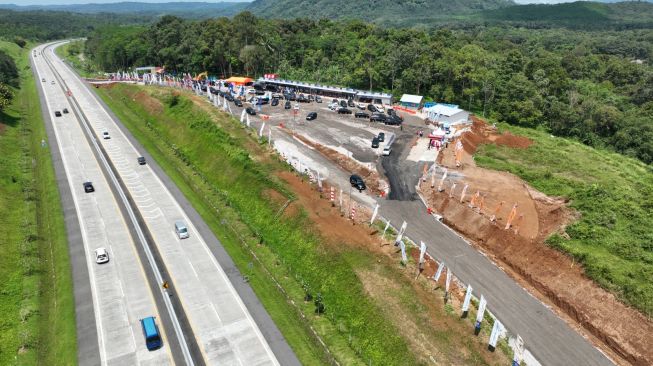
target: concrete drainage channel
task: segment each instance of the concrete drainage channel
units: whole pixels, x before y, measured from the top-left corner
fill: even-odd
[[[141,214],[125,185],[103,147],[96,142],[98,138],[90,127],[89,122],[73,95],[67,95],[68,99],[80,125],[83,129],[88,142],[93,147],[95,158],[100,161],[103,173],[109,182],[114,195],[120,198],[122,214],[128,217],[127,222],[132,232],[141,244],[137,249],[141,262],[146,258],[149,266],[144,266],[148,272],[148,283],[153,294],[159,292],[161,296],[155,298],[165,325],[172,325],[176,339],[169,333],[171,349],[180,352],[172,352],[176,363],[190,365],[205,365],[200,348],[196,341],[188,320],[180,302],[174,287],[170,286],[166,289],[161,286],[169,275],[156,246],[149,245],[153,240]],[[65,82],[54,67],[44,51],[40,54],[43,56],[65,94],[68,89]],[[164,303],[166,312],[161,312],[160,300]],[[153,276],[156,281],[151,281]],[[183,358],[178,356],[183,354]]]

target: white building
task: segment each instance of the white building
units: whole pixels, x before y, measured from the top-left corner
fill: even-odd
[[[423,110],[426,114],[428,119],[433,122],[437,122],[450,125],[455,124],[467,122],[469,117],[469,112],[461,109],[454,105],[444,104],[438,103]]]

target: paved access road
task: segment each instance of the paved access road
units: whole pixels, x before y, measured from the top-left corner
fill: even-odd
[[[231,282],[238,274],[232,263],[224,258],[224,251],[216,248],[220,244],[207,230],[206,225],[190,207],[178,190],[171,189],[173,185],[150,158],[147,165],[138,165],[137,156],[148,156],[110,113],[86,84],[63,62],[56,60],[53,64],[64,80],[88,120],[95,135],[99,137],[106,131],[111,138],[99,140],[139,210],[170,278],[168,280],[175,289],[201,354],[202,361],[207,364],[248,365],[294,365],[299,364],[295,356],[248,287],[236,286]],[[186,239],[179,239],[174,230],[175,221],[182,221],[188,226],[190,237]],[[223,262],[227,263],[230,273],[226,273],[222,266]],[[256,321],[263,323],[264,327],[260,328]],[[211,247],[207,243],[207,236]]]
[[[160,317],[143,268],[137,254],[135,244],[117,202],[97,160],[58,81],[46,63],[42,53],[44,46],[35,48],[37,58],[32,55],[37,81],[40,85],[44,107],[51,123],[50,128],[56,138],[50,140],[60,157],[58,161],[63,167],[70,194],[63,197],[74,206],[74,211],[67,212],[67,220],[73,219],[77,221],[80,235],[69,235],[72,261],[86,266],[88,277],[77,279],[75,283],[76,298],[86,299],[92,303],[76,302],[82,307],[77,309],[78,335],[80,341],[79,363],[85,365],[106,364],[110,365],[143,364],[169,365],[174,364],[170,346],[149,352],[145,346],[139,319],[149,316]],[[95,263],[94,250],[100,247],[106,248],[110,258],[109,263],[99,264]],[[85,193],[82,183],[91,180],[96,190],[92,193]],[[68,108],[68,113],[56,118],[53,113]],[[167,341],[166,328],[159,324],[163,339]],[[89,286],[77,286],[87,281]],[[85,316],[83,312],[92,313],[92,316]]]
[[[488,302],[488,308],[512,334],[518,334],[523,338],[526,348],[544,365],[569,366],[596,366],[613,364],[608,358],[574,330],[537,299],[531,295],[488,259],[450,229],[426,213],[426,209],[421,201],[400,201],[382,200],[380,214],[398,226],[406,219],[407,225],[406,236],[417,243],[424,241],[427,245],[427,252],[434,257],[443,261],[463,283],[471,285],[476,296],[484,295]]]

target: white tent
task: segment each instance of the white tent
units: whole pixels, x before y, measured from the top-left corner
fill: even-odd
[[[431,121],[449,124],[455,124],[465,122],[467,121],[469,116],[469,112],[461,109],[456,106],[443,104],[439,103],[423,110],[427,113],[427,116]]]

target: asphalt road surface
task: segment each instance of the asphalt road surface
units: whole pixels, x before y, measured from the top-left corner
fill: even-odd
[[[148,363],[165,365],[174,363],[171,347],[166,346],[154,351],[147,351],[142,335],[139,319],[150,316],[161,319],[143,267],[139,260],[129,226],[124,217],[101,166],[95,158],[93,150],[82,130],[61,86],[46,63],[41,46],[36,49],[37,55],[32,60],[50,136],[57,172],[58,180],[64,193],[62,197],[68,231],[75,292],[79,363],[85,365],[107,364],[112,365]],[[95,264],[94,249],[104,247],[108,251],[110,262],[103,264]],[[96,192],[86,194],[82,185],[86,181],[92,181]],[[66,107],[71,112],[54,118],[54,110],[61,111]],[[164,339],[168,339],[165,326],[159,324]]]
[[[169,276],[169,281],[174,288],[200,350],[203,362],[209,364],[276,365],[298,365],[298,360],[249,287],[244,283],[237,270],[206,225],[156,164],[132,138],[81,79],[60,60],[56,60],[53,65],[65,80],[69,89],[89,121],[91,129],[124,183],[128,194],[135,203]],[[188,226],[190,237],[182,240],[175,233],[173,223],[180,220]],[[140,155],[148,157],[148,164],[142,166],[137,164],[136,159]],[[99,139],[103,132],[109,132],[110,139]],[[233,279],[238,279],[240,283],[234,286]],[[223,268],[224,263],[231,266]]]

